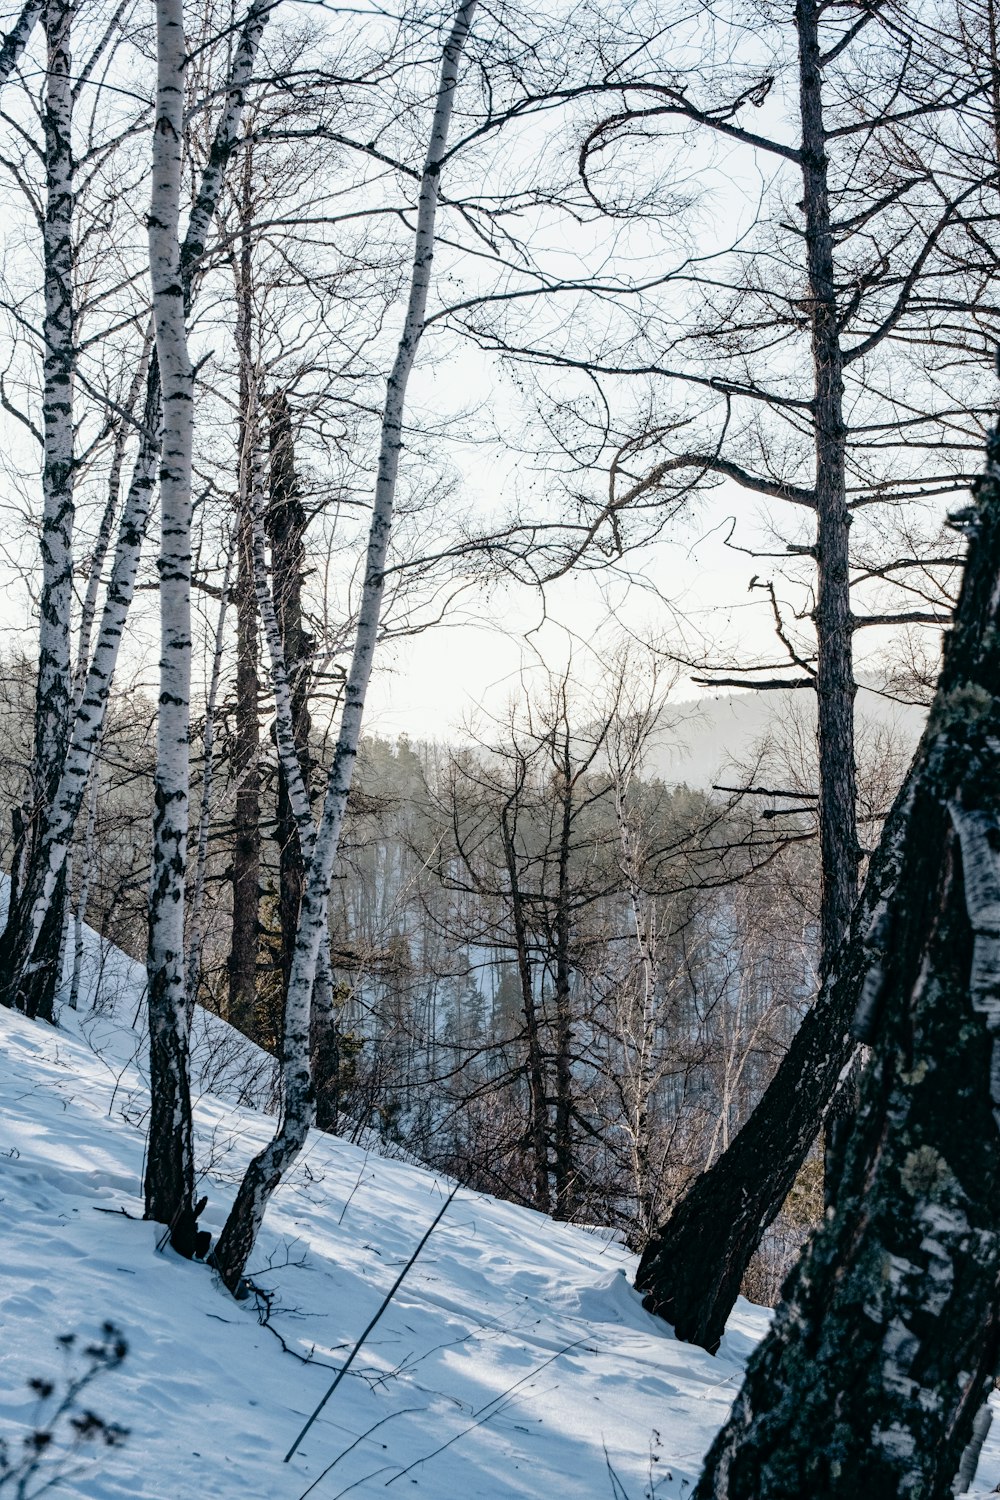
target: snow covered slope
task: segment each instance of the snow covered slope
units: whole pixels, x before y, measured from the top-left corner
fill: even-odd
[[[132,1429],[126,1446],[106,1453],[62,1492],[81,1496],[293,1500],[332,1464],[313,1495],[400,1493],[465,1497],[608,1497],[614,1492],[609,1463],[630,1497],[681,1495],[734,1393],[743,1359],[764,1327],[766,1314],[742,1305],[718,1359],[680,1344],[644,1311],[628,1284],[630,1256],[600,1236],[461,1190],[390,1308],[290,1465],[281,1459],[452,1185],[315,1132],[288,1183],[277,1194],[251,1271],[269,1296],[269,1326],[262,1326],[263,1307],[233,1303],[205,1268],[156,1249],[158,1230],[139,1216],[146,1099],[138,1034],[112,1017],[66,1017],[73,1030],[55,1030],[0,1010],[0,1349],[0,1432],[19,1441],[36,1410],[27,1378],[59,1372],[56,1336],[76,1329],[90,1337],[109,1316],[121,1326],[131,1346],[125,1364],[87,1393],[96,1411]],[[274,1120],[239,1105],[227,1089],[202,1095],[197,1106],[198,1159],[210,1201],[204,1222],[218,1230],[245,1159],[269,1136]],[[139,1004],[128,983],[119,986],[118,1015]]]
[[[281,1459],[452,1186],[423,1171],[316,1133],[274,1202],[251,1271],[267,1299],[237,1305],[204,1268],[157,1249],[158,1229],[138,1219],[147,1095],[141,1039],[130,1023],[141,1008],[141,974],[119,955],[116,1014],[69,1016],[60,1031],[0,1010],[0,1434],[19,1444],[37,1409],[27,1379],[60,1372],[57,1336],[74,1330],[90,1338],[111,1317],[130,1342],[126,1362],[86,1393],[96,1412],[131,1429],[128,1442],[85,1463],[57,1493],[97,1500],[294,1500],[355,1495],[603,1500],[685,1496],[737,1387],[744,1359],[766,1326],[767,1313],[741,1302],[717,1359],[678,1342],[643,1310],[629,1283],[631,1256],[599,1236],[461,1189],[387,1312],[290,1464]],[[270,1134],[273,1120],[237,1101],[235,1070],[222,1072],[197,1103],[197,1148],[209,1228],[218,1231],[243,1164]],[[226,1051],[226,1030],[215,1021],[215,1052]]]

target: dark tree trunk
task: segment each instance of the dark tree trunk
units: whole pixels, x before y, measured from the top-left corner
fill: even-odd
[[[821,862],[820,973],[828,971],[848,930],[856,893],[860,853],[857,832],[854,726],[853,618],[851,609],[849,528],[851,521],[846,492],[846,431],[843,412],[843,356],[834,264],[834,243],[828,185],[828,162],[824,124],[819,0],[797,0],[803,203],[814,375],[814,400],[817,597],[815,615],[817,666],[818,806]],[[857,1078],[852,1070],[837,1091],[826,1132],[825,1199],[831,1205],[857,1098]]]
[[[884,904],[896,881],[902,835],[912,790],[912,770],[886,823],[881,846],[873,861],[852,922],[852,940],[823,984],[765,1094],[727,1150],[707,1172],[697,1179],[668,1220],[651,1239],[639,1263],[635,1287],[646,1294],[643,1305],[672,1324],[678,1337],[716,1351],[748,1265],[766,1229],[778,1213],[817,1134],[826,1107],[857,1046],[849,1030],[861,996],[869,962],[867,953]]]
[[[294,444],[289,406],[284,393],[278,393],[270,400],[270,488],[266,527],[271,549],[271,570],[273,597],[290,691],[294,739],[304,784],[309,787],[309,737],[311,724],[309,710],[310,666],[313,643],[304,626],[302,600],[306,561],[304,538],[307,521],[294,468]],[[279,763],[277,802],[277,830],[280,876],[279,911],[281,942],[282,994],[287,994],[304,880],[305,866],[285,775]]]
[[[253,565],[253,524],[248,505],[238,519],[237,627],[236,709],[233,766],[236,785],[232,871],[233,901],[233,925],[228,969],[230,1022],[248,1034],[252,1029],[256,1001],[260,866],[260,800],[258,686],[258,650]]]
[[[554,1160],[556,1197],[555,1218],[572,1219],[576,1204],[576,1175],[573,1134],[573,1096],[570,934],[570,862],[573,813],[573,785],[569,729],[567,721],[563,726],[564,742],[560,749],[562,762],[557,771],[561,784],[561,817],[557,864],[557,886],[554,915],[555,1000],[555,1113]]]
[[[302,501],[296,473],[291,413],[286,395],[278,391],[268,403],[270,422],[270,479],[266,529],[270,545],[273,602],[291,701],[292,734],[303,786],[308,794],[311,768],[309,699],[314,641],[304,625],[303,592],[307,563],[304,538],[308,520]],[[279,847],[279,928],[283,1005],[287,999],[307,867],[287,778],[279,756],[276,808],[276,835]],[[316,1123],[319,1128],[334,1133],[339,1123],[341,1046],[336,1007],[328,967],[321,956],[314,992],[310,1026],[313,1081],[316,1095]]]
[[[822,877],[820,925],[820,971],[823,988],[770,1087],[729,1150],[693,1186],[665,1226],[653,1236],[640,1265],[636,1286],[647,1292],[647,1305],[672,1323],[678,1336],[712,1349],[717,1347],[749,1262],[792,1185],[833,1101],[825,1174],[827,1202],[831,1204],[856,1101],[856,1074],[847,1067],[853,1048],[846,1034],[851,1009],[850,982],[829,983],[838,949],[848,931],[856,895],[860,852],[857,835],[854,724],[853,622],[850,595],[848,510],[845,474],[846,433],[843,412],[843,360],[836,289],[823,108],[819,13],[816,0],[797,0],[802,170],[809,313],[813,351],[817,591],[816,607],[819,834]]]
[[[144,1187],[145,1217],[168,1227],[170,1244],[181,1254],[191,1259],[199,1245],[192,1142],[193,1129],[189,1082],[189,1062],[187,1032],[163,1024],[165,977],[162,972],[154,977],[154,991],[150,997],[150,1115]],[[158,1149],[160,1143],[170,1140],[183,1143],[180,1150]]]
[[[823,109],[818,0],[797,0],[796,15],[799,49],[801,145],[808,293],[814,372],[814,398],[817,600],[816,604],[820,847],[822,871],[820,934],[821,970],[828,970],[847,931],[856,894],[860,852],[857,840],[853,662],[849,564],[849,516],[845,476],[846,432],[843,413],[843,359],[833,257],[833,241]]]
[[[530,1107],[531,1112],[529,1134],[532,1150],[534,1185],[534,1207],[547,1214],[551,1207],[549,1180],[549,1126],[544,1057],[538,1012],[535,1002],[532,972],[528,946],[528,935],[513,836],[507,820],[510,809],[509,805],[501,812],[501,834],[510,888],[511,913],[525,1026]]]
[[[44,112],[46,195],[43,229],[44,295],[42,531],[41,536],[42,585],[39,604],[39,650],[30,799],[24,846],[26,879],[19,900],[10,900],[0,953],[4,977],[0,996],[30,1016],[53,1021],[67,892],[65,873],[56,881],[51,898],[53,906],[36,938],[32,930],[32,910],[37,891],[46,813],[53,803],[68,742],[72,704],[71,637],[75,468],[73,406],[75,355],[75,318],[73,276],[74,165],[72,147],[73,91],[70,49],[74,8],[71,0],[48,0],[41,11],[47,51]]]
[[[228,1020],[244,1033],[253,1034],[256,1005],[259,924],[260,856],[260,800],[258,684],[259,657],[254,559],[254,524],[252,490],[253,452],[259,422],[251,348],[251,267],[248,235],[244,234],[237,276],[238,302],[237,343],[240,357],[239,512],[237,519],[237,579],[236,583],[237,655],[235,731],[232,759],[236,788],[232,867],[233,913],[231,947],[228,965]]]
[[[859,1023],[875,1047],[839,1187],[836,1213],[826,1219],[795,1271],[771,1332],[753,1358],[730,1419],[713,1446],[696,1494],[702,1500],[798,1500],[802,1497],[910,1496],[938,1500],[948,1497],[977,1413],[989,1393],[1000,1352],[1000,680],[1000,438],[993,436],[986,477],[979,486],[963,586],[930,720],[910,777],[899,876],[877,921]]]

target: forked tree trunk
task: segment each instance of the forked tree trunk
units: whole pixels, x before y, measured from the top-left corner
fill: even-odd
[[[747,1267],[766,1230],[778,1214],[813,1143],[838,1084],[857,1052],[858,1040],[851,1027],[860,1007],[865,1008],[887,903],[896,887],[904,838],[915,793],[915,778],[927,745],[928,729],[888,818],[852,919],[850,937],[822,982],[819,995],[807,1013],[766,1092],[727,1150],[693,1185],[645,1249],[636,1275],[636,1288],[645,1294],[644,1305],[672,1325],[678,1337],[716,1352]]]
[[[908,1496],[936,1500],[949,1496],[976,1417],[992,1386],[1000,1345],[1000,439],[995,434],[970,521],[970,546],[962,589],[929,722],[909,778],[903,828],[891,827],[885,836],[900,847],[898,878],[877,916],[867,956],[861,1027],[874,1046],[833,1215],[829,1215],[798,1264],[770,1333],[751,1361],[733,1412],[709,1454],[696,1494],[699,1500],[799,1500],[804,1494],[851,1500],[859,1496]],[[863,944],[857,931],[851,945],[855,967]]]
[[[311,1005],[319,956],[327,928],[330,885],[357,754],[366,696],[378,633],[402,437],[406,389],[423,329],[431,277],[439,186],[460,62],[477,0],[463,0],[446,42],[427,156],[421,176],[411,282],[403,331],[387,385],[378,468],[360,608],[339,733],[301,907],[298,932],[286,1004],[282,1066],[282,1117],[276,1136],[249,1164],[216,1249],[215,1262],[227,1287],[237,1292],[258,1234],[268,1200],[301,1150],[314,1117],[314,1091],[311,1073]]]

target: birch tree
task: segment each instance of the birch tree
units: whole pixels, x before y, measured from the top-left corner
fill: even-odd
[[[43,20],[46,48],[44,115],[45,208],[42,229],[44,288],[42,430],[43,455],[39,645],[32,772],[19,866],[30,867],[44,809],[53,795],[65,746],[72,704],[71,621],[73,570],[75,443],[73,393],[75,368],[73,258],[74,254],[73,105],[71,42],[74,7],[59,0],[53,0],[44,7]],[[10,997],[31,1016],[40,1013],[51,1020],[51,1006],[45,1003],[45,981],[35,972],[13,988]],[[49,926],[50,963],[59,949],[62,905]]]
[[[339,733],[300,910],[299,928],[286,998],[282,1068],[282,1117],[276,1136],[250,1164],[214,1253],[215,1262],[228,1288],[238,1290],[270,1196],[301,1149],[314,1116],[314,1092],[310,1063],[310,1012],[318,959],[327,925],[330,884],[356,758],[377,639],[400,456],[407,385],[422,335],[431,278],[440,183],[461,60],[476,7],[476,0],[462,0],[445,44],[428,148],[420,180],[410,286],[403,329],[388,381],[362,596]]]
[[[40,988],[38,1005],[50,1012],[57,977],[52,952],[54,934],[61,924],[60,877],[102,734],[125,624],[133,599],[146,532],[155,497],[161,434],[161,376],[158,351],[147,372],[137,453],[121,514],[99,627],[75,711],[65,729],[65,739],[50,784],[38,810],[38,826],[17,892],[10,905],[0,948],[7,980],[6,996],[11,1004],[29,975]],[[179,267],[185,305],[189,305],[195,276],[202,260],[228,162],[238,142],[245,94],[264,27],[273,7],[271,0],[255,0],[242,23],[230,66],[221,107],[180,252]],[[69,613],[63,618],[64,654],[69,650]]]
[[[179,230],[184,149],[185,73],[188,59],[182,0],[162,0],[157,9],[157,84],[149,226],[150,269],[158,371],[161,384],[159,597],[161,656],[147,964],[151,1103],[145,1186],[145,1216],[168,1226],[172,1245],[191,1256],[197,1243],[188,1064],[188,1005],[185,975],[185,894],[189,808],[191,657],[191,489],[195,385],[187,338],[190,263],[203,248],[231,144],[225,152],[213,152],[183,246]],[[245,84],[270,5],[258,4],[250,11],[242,39],[245,71],[231,92],[225,122],[233,142],[238,131]]]
[[[17,65],[28,43],[43,8],[43,0],[26,0],[14,26],[6,35],[0,48],[0,88],[4,85]]]

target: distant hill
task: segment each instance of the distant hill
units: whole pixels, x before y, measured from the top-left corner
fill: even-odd
[[[787,690],[719,693],[671,705],[672,726],[664,729],[647,761],[647,770],[669,783],[684,783],[695,788],[706,789],[751,756],[755,745],[769,734],[795,732],[808,754],[815,731],[816,699],[811,691]],[[857,702],[859,740],[878,734],[891,734],[908,752],[914,747],[924,725],[925,710],[892,702],[867,687],[860,687]]]

